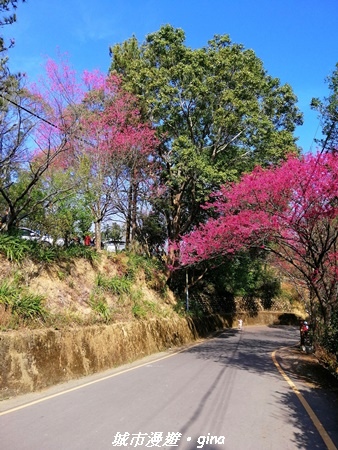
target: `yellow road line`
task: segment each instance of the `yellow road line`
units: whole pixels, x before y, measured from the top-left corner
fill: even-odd
[[[316,415],[310,406],[291,379],[289,378],[281,367],[276,358],[276,354],[277,350],[275,350],[271,355],[273,361],[279,372],[292,389],[298,398],[304,408],[308,414],[310,418],[323,440],[328,450],[337,450],[337,448],[326,431]]]

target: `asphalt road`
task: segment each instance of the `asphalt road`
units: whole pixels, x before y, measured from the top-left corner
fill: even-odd
[[[187,450],[199,448],[210,449],[249,450],[324,449],[328,448],[303,405],[277,369],[270,354],[277,348],[296,345],[298,338],[297,329],[293,327],[244,327],[242,332],[235,330],[227,330],[218,336],[178,352],[174,349],[108,372],[57,386],[42,393],[25,396],[0,402],[0,450],[103,450],[117,448],[156,448]],[[330,399],[322,396],[298,380],[293,380],[305,396],[321,422],[326,424],[331,439],[338,445],[338,423],[328,419]]]

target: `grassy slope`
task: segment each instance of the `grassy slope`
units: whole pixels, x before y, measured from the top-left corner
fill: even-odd
[[[5,330],[10,328],[52,326],[63,326],[99,323],[108,323],[156,316],[167,317],[174,314],[175,300],[171,292],[166,289],[165,279],[156,262],[133,256],[129,257],[123,253],[116,255],[102,253],[94,262],[84,258],[67,259],[50,262],[33,261],[29,256],[18,262],[11,262],[0,254],[0,262],[2,269],[0,275],[0,329]]]

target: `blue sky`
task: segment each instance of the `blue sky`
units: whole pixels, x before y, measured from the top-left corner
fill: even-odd
[[[338,0],[190,0],[85,0],[28,0],[23,4],[19,4],[17,11],[17,23],[2,29],[1,34],[15,39],[15,47],[9,51],[9,64],[12,71],[24,71],[32,81],[43,72],[43,66],[46,56],[55,58],[58,50],[68,53],[71,64],[80,73],[85,69],[91,70],[95,68],[107,73],[110,64],[109,47],[130,38],[133,34],[142,42],[147,34],[157,31],[163,25],[168,23],[185,31],[187,45],[193,48],[203,47],[215,34],[229,34],[233,42],[240,43],[253,50],[262,61],[268,73],[291,85],[298,98],[298,106],[304,114],[304,125],[297,128],[298,143],[305,152],[315,150],[314,137],[320,138],[320,128],[317,114],[309,109],[311,97],[323,97],[329,94],[324,80],[333,71],[338,60]]]

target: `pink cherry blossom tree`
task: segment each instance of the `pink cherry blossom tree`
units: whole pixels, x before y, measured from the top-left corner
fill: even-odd
[[[56,88],[56,77],[48,76],[46,80],[30,86],[23,77],[20,81],[20,87],[15,94],[6,93],[0,129],[2,144],[2,148],[0,160],[0,202],[5,204],[10,211],[8,226],[9,230],[17,225],[20,221],[33,214],[37,210],[64,193],[69,192],[69,186],[62,188],[46,190],[43,180],[47,175],[49,169],[63,158],[64,154],[69,152],[70,135],[74,133],[77,125],[77,118],[67,106],[71,103],[64,90]],[[48,65],[49,75],[54,72]],[[72,103],[77,102],[73,98]]]
[[[61,55],[58,62],[49,59],[46,64],[46,74],[36,83],[22,91],[22,95],[25,100],[24,106],[16,105],[17,116],[21,118],[25,113],[26,129],[21,128],[13,138],[13,144],[18,141],[17,136],[26,138],[27,145],[23,146],[23,140],[16,147],[8,146],[8,167],[12,168],[12,176],[1,172],[0,193],[10,207],[12,223],[30,214],[35,209],[51,202],[56,206],[58,199],[62,194],[85,198],[87,206],[95,225],[96,245],[100,249],[101,229],[102,221],[119,212],[124,214],[129,230],[135,227],[141,192],[151,192],[145,187],[151,183],[154,161],[152,154],[155,143],[154,131],[150,125],[142,122],[137,107],[136,98],[122,90],[120,79],[115,76],[107,76],[97,71],[83,73],[81,78],[71,67],[66,57]],[[58,173],[69,174],[67,181],[61,185],[52,181],[61,178],[54,175]],[[126,196],[126,202],[121,202],[121,196]],[[5,181],[11,188],[11,192],[6,188]],[[17,173],[21,173],[19,184]],[[32,195],[34,191],[39,192],[37,196]],[[13,171],[15,161],[16,172]],[[14,182],[16,189],[12,188]],[[8,128],[12,129],[9,122]]]
[[[241,250],[253,247],[259,247],[273,254],[283,263],[284,267],[296,272],[308,290],[310,300],[325,324],[329,322],[332,311],[337,308],[338,274],[338,153],[307,155],[301,158],[291,157],[279,166],[264,170],[258,166],[252,173],[246,175],[237,183],[225,185],[211,197],[211,201],[205,206],[213,212],[213,218],[184,237],[176,248],[179,252],[179,261],[182,266],[190,265],[222,255],[232,255]]]
[[[123,90],[119,78],[112,75],[107,77],[97,71],[84,73],[83,80],[86,87],[86,92],[78,109],[81,134],[81,139],[74,139],[72,143],[74,152],[70,153],[71,163],[79,168],[79,173],[82,179],[81,189],[91,210],[94,220],[96,245],[99,250],[101,243],[101,224],[103,220],[117,214],[122,213],[126,222],[126,232],[127,244],[130,244],[130,230],[135,227],[139,196],[142,186],[150,182],[151,178],[153,162],[152,154],[156,144],[154,131],[150,125],[142,122],[134,97]],[[126,202],[122,202],[125,196]]]

